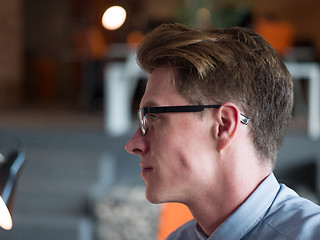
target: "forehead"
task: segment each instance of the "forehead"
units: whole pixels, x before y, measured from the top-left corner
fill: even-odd
[[[186,99],[174,88],[173,84],[173,80],[175,72],[174,69],[167,67],[159,67],[154,70],[151,74],[148,80],[145,92],[140,104],[140,107],[155,106],[163,106],[182,105],[188,103]]]

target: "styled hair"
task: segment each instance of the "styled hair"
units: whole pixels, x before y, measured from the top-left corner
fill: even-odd
[[[232,102],[238,106],[242,113],[250,118],[249,126],[253,144],[259,157],[274,164],[280,147],[291,119],[293,102],[293,84],[290,74],[276,51],[262,37],[252,30],[238,27],[223,29],[195,29],[179,24],[163,24],[147,34],[140,44],[137,50],[137,60],[142,69],[150,73],[156,68],[164,65],[175,69],[177,73],[172,82],[177,91],[183,95],[191,104],[222,104],[227,101]]]

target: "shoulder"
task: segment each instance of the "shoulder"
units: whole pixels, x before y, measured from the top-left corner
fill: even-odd
[[[168,240],[177,240],[194,239],[195,234],[196,234],[195,230],[196,226],[196,221],[194,220],[190,220],[184,224],[172,233],[165,239]]]
[[[275,214],[279,212],[281,213],[285,212],[288,218],[292,219],[296,219],[305,220],[309,218],[316,217],[320,217],[320,206],[305,198],[301,197],[291,189],[282,184],[280,186],[280,190],[270,210],[270,214],[274,213]]]
[[[320,206],[304,198],[300,197],[292,190],[283,185],[282,184],[279,193],[266,216],[263,221],[267,227],[273,229],[274,232],[280,235],[282,235],[288,239],[318,239],[320,235]]]

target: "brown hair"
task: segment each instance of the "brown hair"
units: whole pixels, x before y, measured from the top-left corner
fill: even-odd
[[[145,70],[150,73],[159,66],[166,65],[176,69],[177,75],[173,81],[175,87],[191,104],[221,104],[227,101],[231,101],[239,107],[244,114],[250,118],[249,126],[252,140],[257,152],[261,158],[269,160],[274,164],[278,152],[291,119],[293,100],[293,84],[290,74],[277,53],[263,38],[252,30],[236,27],[222,30],[216,29],[195,29],[179,24],[164,24],[147,34],[139,46],[137,52],[137,62]]]

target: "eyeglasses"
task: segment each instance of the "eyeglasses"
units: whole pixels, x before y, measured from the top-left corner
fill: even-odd
[[[174,106],[154,107],[148,107],[140,108],[137,113],[138,117],[138,121],[140,130],[142,136],[145,136],[148,130],[147,117],[145,117],[149,114],[156,113],[169,113],[196,112],[200,112],[204,110],[206,108],[218,108],[222,105],[189,105],[187,106]],[[241,117],[240,122],[246,125],[249,123],[250,119],[244,115],[240,114]]]

